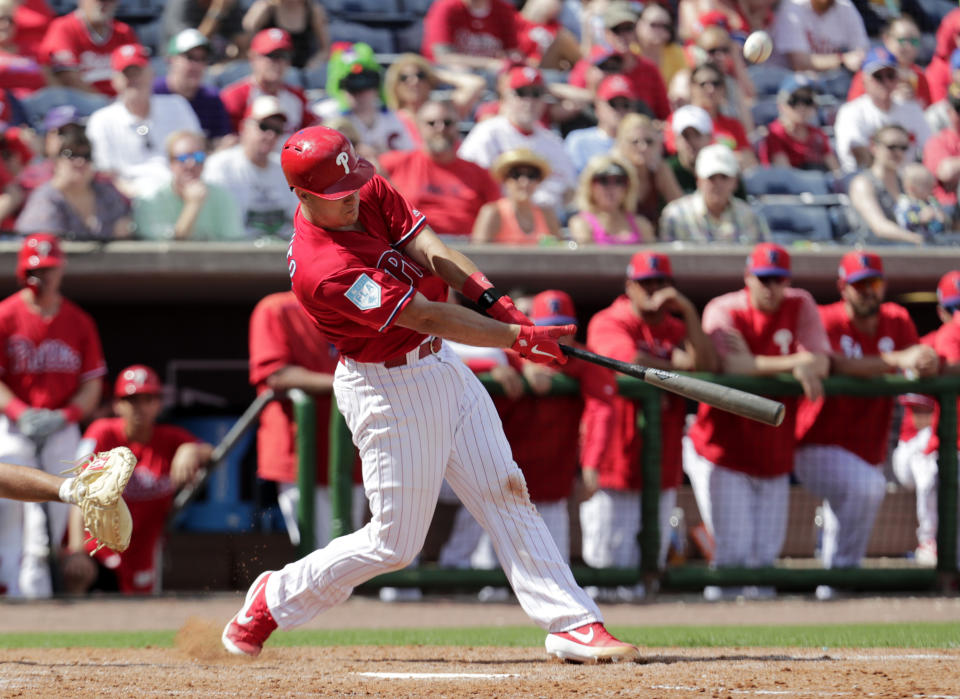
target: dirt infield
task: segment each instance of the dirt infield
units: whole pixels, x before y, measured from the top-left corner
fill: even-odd
[[[644,696],[655,697],[932,697],[960,699],[960,650],[859,649],[643,648],[642,663],[583,667],[547,659],[542,648],[342,647],[318,648],[268,647],[258,660],[230,658],[220,649],[218,637],[223,622],[236,611],[239,596],[219,595],[206,598],[0,604],[0,632],[180,628],[174,648],[116,649],[42,649],[0,650],[0,697],[225,696],[285,697],[289,696],[478,697]],[[677,624],[770,624],[921,621],[960,621],[960,598],[881,598],[820,603],[798,599],[753,603],[705,604],[686,599],[643,605],[612,605],[603,610],[610,626]],[[386,605],[359,597],[314,620],[312,628],[381,628],[518,625],[529,623],[516,604],[484,605],[443,600],[426,603]]]

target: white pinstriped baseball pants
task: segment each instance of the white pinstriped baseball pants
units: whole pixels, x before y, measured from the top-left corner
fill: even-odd
[[[446,344],[435,354],[417,360],[417,349],[408,354],[408,365],[388,369],[379,364],[344,361],[336,369],[334,391],[361,457],[364,486],[372,515],[370,523],[272,574],[266,586],[266,602],[281,629],[293,628],[347,599],[355,587],[377,575],[408,566],[422,548],[444,477],[490,537],[502,566],[524,611],[541,627],[554,633],[603,619],[597,607],[576,582],[542,520],[529,499],[522,473],[514,462],[498,416],[484,387]]]

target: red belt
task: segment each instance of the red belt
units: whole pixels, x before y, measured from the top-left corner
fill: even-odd
[[[440,351],[442,344],[442,339],[439,337],[435,337],[430,340],[420,344],[417,358],[422,359],[432,354],[435,354]],[[386,368],[393,368],[407,365],[409,352],[396,358],[385,361],[382,365]]]

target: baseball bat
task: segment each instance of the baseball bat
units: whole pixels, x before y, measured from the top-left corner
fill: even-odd
[[[639,379],[665,390],[750,419],[772,426],[780,426],[785,415],[785,407],[783,403],[747,392],[700,379],[667,371],[621,361],[578,348],[560,344],[561,351],[566,355],[587,361]]]

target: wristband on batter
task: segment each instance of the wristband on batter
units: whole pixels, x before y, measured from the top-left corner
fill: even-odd
[[[496,290],[491,283],[482,272],[477,271],[465,280],[462,287],[462,292],[465,297],[476,304],[483,312],[487,311],[503,294]]]
[[[71,423],[79,423],[83,415],[82,410],[75,404],[71,404],[61,409],[67,421]]]
[[[8,402],[3,411],[11,420],[16,421],[29,407],[25,402],[14,396]]]

